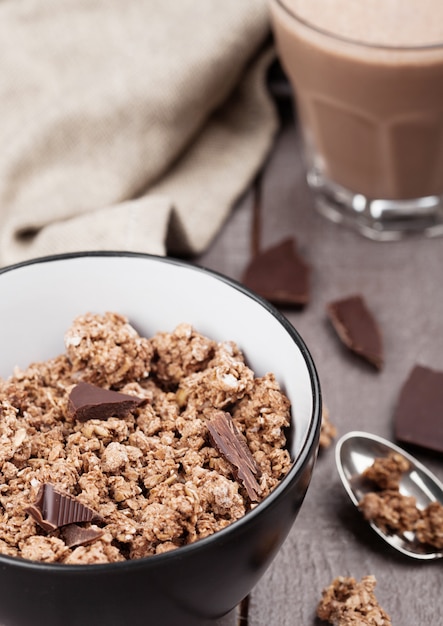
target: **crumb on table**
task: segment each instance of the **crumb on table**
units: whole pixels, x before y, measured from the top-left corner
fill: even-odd
[[[390,618],[386,612],[381,608],[373,592],[377,582],[373,575],[366,575],[358,582],[355,578],[339,576],[334,579],[331,584],[322,591],[322,597],[317,607],[317,616],[322,620],[328,622],[334,626],[392,626]]]
[[[329,411],[323,403],[320,437],[319,443],[320,449],[324,449],[329,448],[332,442],[337,435],[337,430],[334,424],[330,420],[330,416]]]

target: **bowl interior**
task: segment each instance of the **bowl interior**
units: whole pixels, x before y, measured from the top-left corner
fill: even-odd
[[[8,377],[15,366],[26,367],[29,363],[54,357],[64,351],[64,334],[76,316],[88,312],[101,313],[112,311],[126,315],[140,333],[149,336],[159,331],[172,331],[180,322],[189,322],[198,331],[216,340],[234,340],[239,346],[257,376],[272,371],[291,401],[296,426],[291,445],[293,457],[297,457],[306,441],[312,422],[315,398],[315,375],[309,355],[302,341],[289,322],[274,309],[239,285],[221,276],[185,263],[147,255],[108,253],[98,253],[47,258],[5,269],[0,274],[0,376]]]

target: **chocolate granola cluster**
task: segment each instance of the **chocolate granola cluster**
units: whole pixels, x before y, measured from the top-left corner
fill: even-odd
[[[46,362],[35,363],[0,382],[0,553],[39,561],[75,564],[112,562],[143,557],[168,551],[210,535],[241,517],[277,485],[292,463],[286,447],[285,430],[290,424],[290,405],[271,372],[257,379],[235,342],[216,342],[198,333],[191,325],[183,323],[172,332],[160,332],[149,338],[140,336],[124,316],[114,313],[80,315],[65,335],[66,352]],[[246,445],[251,456],[256,498],[252,498],[228,452],[214,444],[207,427],[214,419],[225,420],[229,430]],[[68,502],[78,516],[61,518],[54,509],[59,501]],[[101,400],[80,397],[86,389],[98,389]],[[121,393],[125,410],[118,410],[120,399],[104,392]],[[107,405],[107,412],[101,414],[98,405]]]

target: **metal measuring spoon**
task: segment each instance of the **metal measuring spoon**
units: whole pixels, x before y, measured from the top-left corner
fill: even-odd
[[[400,490],[402,494],[415,497],[418,508],[422,509],[432,502],[437,501],[443,504],[443,486],[436,476],[415,458],[394,444],[378,436],[363,432],[354,431],[348,433],[340,438],[336,445],[335,456],[338,471],[343,484],[352,502],[357,506],[365,493],[372,490],[364,481],[358,480],[359,475],[374,462],[376,458],[385,457],[394,452],[400,454],[409,461],[410,467],[402,476],[400,482]],[[386,533],[373,522],[369,521],[370,527],[391,546],[407,556],[421,560],[431,560],[443,557],[443,551],[417,541],[413,532],[408,531],[402,534]]]

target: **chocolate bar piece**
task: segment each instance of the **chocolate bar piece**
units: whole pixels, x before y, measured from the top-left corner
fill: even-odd
[[[302,307],[309,302],[310,294],[309,281],[310,269],[307,263],[297,254],[295,239],[288,238],[280,243],[256,255],[245,270],[242,281],[245,286],[276,305]]]
[[[379,370],[383,367],[384,360],[382,338],[380,330],[372,314],[368,308],[362,295],[354,295],[343,299],[328,303],[326,310],[332,324],[337,334],[344,344],[351,350],[366,360]]]
[[[261,492],[261,488],[255,477],[260,475],[260,471],[249,449],[245,438],[236,426],[229,414],[221,411],[207,424],[211,440],[214,446],[227,461],[233,465],[236,478],[241,481],[245,488],[251,501],[258,501]]]
[[[82,422],[91,419],[96,419],[105,420],[112,416],[119,417],[123,417],[140,405],[144,400],[138,397],[98,387],[89,383],[80,382],[70,392],[68,404],[68,418],[77,420]]]
[[[396,439],[405,443],[415,445],[435,451],[443,452],[443,421],[442,417],[443,397],[443,372],[434,370],[417,364],[410,373],[400,392],[394,416],[394,431]]]
[[[103,535],[103,530],[97,527],[93,527],[85,528],[73,523],[63,527],[61,532],[66,545],[70,548],[82,545],[87,545],[94,542]]]
[[[58,491],[54,486],[49,483],[43,483],[40,488],[37,496],[37,500],[32,504],[26,510],[44,530],[52,531],[60,527],[77,522],[87,522],[100,519],[100,517],[95,511],[81,503],[78,499],[71,495]]]

